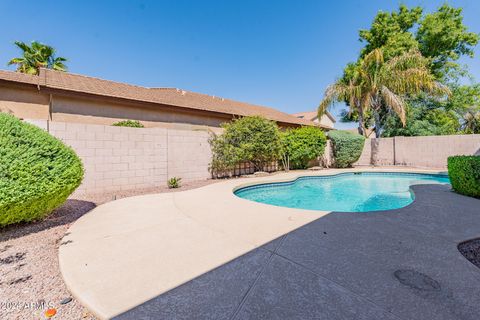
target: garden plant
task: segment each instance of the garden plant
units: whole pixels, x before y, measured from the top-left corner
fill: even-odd
[[[326,142],[326,137],[324,132],[320,128],[314,127],[300,127],[302,128],[290,129],[281,133],[282,157],[283,166],[286,170],[290,169],[304,169],[308,167],[309,162],[323,155],[324,153]]]
[[[480,156],[452,156],[448,158],[448,173],[453,190],[461,194],[473,197],[480,198]]]
[[[336,130],[328,133],[328,136],[332,142],[334,159],[336,167],[341,168],[351,167],[360,157],[364,147],[365,139],[363,136],[349,132],[345,131],[340,131]]]
[[[15,223],[32,221],[43,218],[65,202],[68,197],[81,183],[83,176],[83,167],[79,158],[72,149],[39,127],[23,122],[11,115],[0,113],[0,227]]]
[[[111,125],[113,126],[128,127],[139,128],[144,128],[144,125],[140,122],[136,120],[124,120],[115,123]]]
[[[212,162],[210,168],[213,172],[218,171],[232,170],[235,166],[246,162],[250,163],[254,166],[256,171],[261,171],[268,164],[279,159],[281,146],[280,141],[280,133],[276,123],[259,116],[251,116],[237,119],[223,125],[224,132],[219,135],[213,135],[210,141],[212,152]]]

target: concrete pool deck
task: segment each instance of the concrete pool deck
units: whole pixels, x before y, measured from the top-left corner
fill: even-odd
[[[238,186],[263,182],[291,180],[300,175],[322,175],[350,171],[379,171],[436,172],[429,170],[359,168],[348,170],[332,170],[284,173],[266,177],[234,179],[184,192],[133,197],[115,201],[100,206],[78,220],[69,230],[62,242],[59,255],[61,271],[67,285],[76,298],[100,318],[116,317],[128,319],[216,318],[211,312],[223,312],[223,318],[278,318],[278,312],[300,312],[296,315],[287,313],[279,318],[309,318],[296,306],[267,306],[277,298],[283,303],[296,300],[291,297],[282,302],[287,295],[296,292],[287,286],[298,289],[300,284],[307,296],[311,290],[328,319],[348,319],[348,312],[365,313],[365,319],[405,319],[389,306],[390,301],[379,292],[370,292],[365,288],[369,270],[377,274],[379,279],[371,279],[380,289],[387,290],[389,283],[381,268],[399,263],[399,270],[408,270],[400,278],[408,282],[409,271],[419,269],[424,274],[430,274],[421,260],[413,261],[426,247],[426,258],[438,255],[454,260],[445,262],[446,271],[442,269],[433,276],[445,276],[445,272],[462,271],[451,276],[470,289],[464,295],[480,296],[480,271],[463,258],[456,248],[456,243],[480,235],[480,201],[448,192],[448,197],[457,197],[465,208],[455,208],[455,201],[439,205],[421,195],[429,186],[415,187],[417,199],[413,205],[394,211],[359,214],[333,213],[276,207],[257,203],[238,198],[231,191]],[[442,214],[437,221],[428,210],[407,213],[421,205],[436,209],[461,209],[468,214],[468,222],[462,217],[462,213]],[[392,252],[381,246],[386,240],[408,244],[406,253],[403,245],[397,245]],[[464,296],[459,301],[467,305],[470,314],[480,315]],[[261,290],[277,290],[279,294],[269,297],[255,292]],[[326,291],[319,296],[313,287],[317,280]],[[271,274],[278,278],[262,284],[262,275]],[[251,299],[258,302],[250,311],[244,308]],[[313,226],[326,224],[328,228],[319,233]],[[285,277],[292,281],[278,288],[268,286],[278,286]],[[453,282],[446,297],[457,291]],[[308,273],[303,276],[299,265],[307,266]],[[203,299],[212,304],[202,303],[203,309],[194,309]],[[289,236],[271,243],[267,243],[286,234]],[[348,278],[355,288],[343,284]],[[418,301],[412,301],[414,310],[418,309]],[[447,198],[444,186],[439,191]],[[203,289],[199,290],[202,280],[206,278]],[[328,274],[328,269],[336,278],[332,280]],[[320,242],[329,238],[328,246]],[[479,211],[477,216],[472,215],[471,210]],[[438,246],[430,244],[433,240],[438,241]],[[440,223],[445,225],[444,230],[438,228]],[[395,253],[391,261],[386,258]],[[406,210],[405,219],[400,213]]]

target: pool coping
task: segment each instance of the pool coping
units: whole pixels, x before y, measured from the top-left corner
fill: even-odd
[[[285,173],[296,173],[293,177],[277,179],[267,182],[262,182],[254,181],[240,184],[232,189],[232,193],[244,188],[249,187],[254,185],[271,184],[287,182],[293,182],[299,179],[307,177],[312,177],[327,176],[331,177],[346,174],[359,172],[376,173],[402,173],[423,174],[427,174],[448,176],[448,170],[437,168],[433,169],[409,167],[373,167],[370,166],[366,167],[359,167],[339,169],[333,168],[318,170],[294,170]],[[265,176],[261,178],[272,178],[277,176],[273,175],[271,176]],[[332,171],[335,173],[330,173]]]
[[[446,171],[412,168],[370,168],[332,169],[317,171],[293,171],[262,177],[231,179],[199,188],[176,193],[156,194],[126,198],[107,203],[96,208],[75,222],[68,230],[59,249],[60,270],[68,288],[79,301],[99,318],[109,319],[203,274],[310,222],[330,213],[326,211],[287,208],[258,203],[237,197],[233,192],[242,187],[263,183],[286,182],[306,176],[327,176],[349,172],[402,172],[439,174]]]

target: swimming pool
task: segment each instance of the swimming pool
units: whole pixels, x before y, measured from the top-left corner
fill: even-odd
[[[357,173],[345,173],[329,176],[312,176],[300,177],[293,181],[289,182],[272,183],[250,186],[238,189],[234,192],[238,197],[267,204],[286,207],[326,211],[359,212],[386,210],[401,208],[413,202],[414,196],[410,189],[410,185],[421,184],[446,184],[450,183],[448,176],[439,174],[399,173],[387,173],[359,172]]]

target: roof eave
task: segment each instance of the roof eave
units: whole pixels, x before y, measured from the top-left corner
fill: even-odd
[[[48,81],[48,73],[53,71],[41,68],[38,76],[35,76],[35,81],[25,78],[25,81],[11,77],[0,78],[0,82],[9,83],[18,85],[35,86],[38,90],[48,94],[49,93],[53,93],[60,94],[64,96],[71,96],[94,97],[123,102],[131,104],[142,104],[152,106],[168,106],[195,113],[204,113],[215,114],[227,118],[234,116],[244,117],[250,115],[249,113],[235,112],[229,112],[210,110],[206,107],[191,107],[177,103],[154,101],[147,99],[122,97],[101,93],[86,92],[81,90],[76,90],[73,88],[66,88],[60,87]],[[282,116],[278,117],[265,115],[261,115],[267,118],[278,123],[286,124],[296,126],[308,126],[315,125],[313,122],[299,119],[292,116],[292,121],[288,121]],[[3,71],[9,74],[13,74],[18,75],[14,72],[10,71]],[[89,77],[80,75],[75,75],[82,77]],[[98,80],[109,81],[109,80],[98,79]]]

